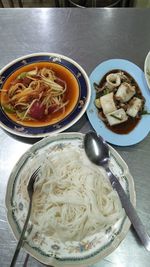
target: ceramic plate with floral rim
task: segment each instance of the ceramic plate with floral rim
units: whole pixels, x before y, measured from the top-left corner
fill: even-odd
[[[62,242],[53,238],[48,238],[47,235],[43,235],[39,233],[33,238],[29,238],[32,231],[32,223],[28,228],[28,235],[24,244],[24,249],[35,258],[41,262],[48,265],[61,266],[87,265],[98,261],[109,255],[113,251],[117,248],[120,243],[125,237],[129,229],[130,225],[129,219],[125,216],[123,218],[118,220],[114,225],[100,232],[85,238],[81,241],[70,241]],[[60,133],[49,137],[48,137],[35,144],[23,155],[15,166],[10,176],[7,187],[6,200],[7,213],[8,221],[15,236],[18,239],[24,222],[27,211],[27,205],[25,205],[25,199],[18,189],[20,182],[21,173],[26,170],[31,162],[34,160],[34,165],[33,169],[36,169],[43,159],[43,153],[46,159],[46,155],[55,156],[60,154],[56,154],[65,150],[69,151],[73,149],[83,150],[83,134],[79,133]],[[134,206],[136,200],[133,179],[126,164],[116,151],[110,146],[111,157],[110,166],[112,171],[118,178],[130,199]]]
[[[16,135],[35,138],[47,136],[52,133],[55,133],[63,131],[67,129],[79,120],[86,110],[89,103],[91,94],[90,83],[86,73],[78,63],[67,57],[62,55],[50,53],[37,53],[35,54],[30,54],[19,58],[11,62],[1,69],[0,74],[0,126],[6,130]]]
[[[150,90],[150,52],[149,52],[146,57],[144,65],[144,70],[145,76],[147,83],[147,84]]]
[[[91,87],[92,89],[92,94],[89,106],[88,105],[87,113],[89,120],[91,124],[97,133],[103,137],[106,141],[112,144],[120,146],[126,146],[133,145],[143,140],[148,134],[150,130],[150,115],[147,113],[150,113],[150,93],[147,86],[143,71],[139,67],[133,63],[127,60],[121,59],[111,59],[106,61],[105,61],[98,65],[92,72],[90,76]],[[94,83],[98,84],[104,76],[113,70],[119,70],[124,71],[130,75],[135,81],[140,89],[145,100],[144,109],[144,115],[142,115],[139,121],[134,128],[129,132],[125,134],[120,134],[116,133],[109,129],[99,117],[97,107],[96,109],[95,103],[96,91],[94,87]]]

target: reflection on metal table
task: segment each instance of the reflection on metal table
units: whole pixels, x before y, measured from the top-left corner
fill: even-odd
[[[73,9],[69,8],[63,9],[41,9],[29,9],[0,9],[0,32],[1,36],[0,49],[0,69],[12,60],[16,58],[30,53],[41,52],[49,52],[58,53],[70,57],[79,63],[86,71],[88,76],[98,64],[108,59],[117,58],[127,59],[135,63],[143,70],[145,58],[150,48],[149,21],[150,13],[150,9],[86,9]],[[34,139],[27,139],[9,134],[1,128],[0,131],[0,141],[1,145],[0,154],[0,266],[5,267],[9,266],[15,249],[16,243],[8,224],[6,217],[5,198],[6,188],[9,176],[15,164],[23,154],[30,146],[38,140]],[[120,154],[127,164],[134,179],[137,198],[137,211],[150,234],[150,206],[149,202],[150,196],[150,166],[149,162],[150,154],[150,136],[148,135],[143,141],[133,146],[123,147],[113,146]],[[150,254],[138,242],[131,227],[126,237],[116,250],[107,257],[92,267],[123,267],[128,266],[145,267],[149,267]],[[84,133],[92,129],[85,114],[78,122],[67,131],[75,131]],[[26,266],[44,266],[30,256]],[[27,254],[22,250],[16,266],[22,266]]]

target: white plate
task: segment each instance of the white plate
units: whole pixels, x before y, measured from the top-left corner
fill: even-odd
[[[44,242],[39,246],[36,242],[34,245],[29,242],[25,242],[24,245],[25,250],[39,261],[47,265],[62,266],[85,265],[92,264],[104,258],[117,248],[120,243],[125,237],[131,224],[126,216],[122,219],[121,219],[110,228],[102,232],[86,238],[80,242],[68,242],[62,243],[58,240],[57,242],[52,239],[48,239],[46,235],[44,238]],[[21,197],[17,191],[17,185],[20,180],[20,174],[26,167],[27,169],[32,160],[41,157],[42,154],[46,155],[46,152],[55,154],[59,149],[83,148],[83,134],[77,133],[63,133],[48,137],[35,144],[23,155],[15,166],[10,176],[7,188],[6,199],[7,215],[10,226],[16,238],[18,240],[24,219],[21,219],[26,216],[27,210],[23,201],[22,194]],[[110,146],[111,156],[111,162],[110,166],[114,174],[117,176],[134,206],[135,206],[135,192],[133,179],[126,164],[116,151]],[[15,203],[17,203],[17,207],[14,209]],[[39,243],[41,238],[39,235],[38,239]],[[34,168],[37,168],[36,163]]]
[[[150,50],[146,57],[144,65],[144,70],[145,76],[147,83],[147,84],[150,90]]]

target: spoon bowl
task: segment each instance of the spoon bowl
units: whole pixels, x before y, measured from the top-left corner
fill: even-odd
[[[109,149],[108,145],[104,139],[100,136],[99,136],[93,132],[88,132],[85,136],[84,141],[84,145],[85,151],[88,157],[91,161],[97,165],[99,165],[105,167],[109,162]]]

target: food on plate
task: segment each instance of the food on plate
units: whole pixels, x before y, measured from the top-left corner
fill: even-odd
[[[112,92],[111,93],[104,95],[100,98],[101,107],[103,111],[103,112],[105,115],[110,113],[114,111],[115,109],[116,111],[116,106],[114,100],[114,96]]]
[[[41,164],[41,169],[39,175],[34,187],[33,202],[30,219],[30,223],[33,226],[28,239],[33,241],[38,234],[64,242],[69,241],[80,241],[85,238],[94,234],[105,230],[124,217],[124,209],[123,211],[117,192],[112,187],[106,174],[105,170],[92,164],[87,158],[83,149],[74,147],[65,147],[55,151],[55,153],[45,153],[34,161],[34,157],[22,172],[18,183],[17,190],[18,200],[23,199],[23,205],[28,206],[28,197],[26,187],[28,179],[35,168]],[[16,200],[14,211],[18,221],[21,220],[21,216],[17,212],[19,205],[18,201]]]
[[[118,87],[118,89],[115,95],[116,99],[121,102],[124,103],[128,102],[135,94],[136,93],[135,86],[131,86],[130,83],[124,82]]]
[[[32,124],[48,122],[50,123],[60,118],[64,117],[74,108],[76,103],[78,99],[78,84],[73,74],[63,66],[57,66],[55,63],[40,63],[30,64],[27,66],[21,68],[10,76],[4,85],[2,89],[1,100],[1,104],[4,111],[8,116],[16,121],[26,125],[26,123]]]
[[[67,89],[67,85],[65,81],[58,78],[55,74],[53,70],[47,68],[43,68],[39,69],[37,67],[30,71],[20,73],[14,81],[10,84],[10,88],[7,92],[8,99],[7,106],[7,110],[16,113],[20,120],[30,120],[35,119],[40,120],[42,119],[51,113],[53,113],[61,109],[63,110],[68,103],[68,100],[65,99],[65,94]],[[6,108],[6,106],[3,107]]]
[[[116,110],[108,114],[106,114],[106,117],[110,126],[118,124],[118,120],[120,120],[120,122],[124,122],[127,121],[128,118],[126,113],[123,108],[119,108],[121,109],[116,109]]]
[[[114,90],[112,89],[120,85],[121,81],[120,76],[118,74],[114,73],[111,73],[107,75],[106,78],[108,88]]]
[[[98,110],[98,115],[108,128],[117,133],[121,134],[125,134],[133,130],[141,118],[144,107],[145,100],[139,87],[137,83],[130,74],[124,71],[120,70],[113,70],[108,73],[106,73],[102,79],[98,84],[94,83],[94,85],[96,92],[95,105]]]
[[[142,106],[143,102],[142,104],[142,99],[135,97],[129,102],[129,107],[127,109],[127,114],[132,117],[133,117],[133,118],[137,116],[138,112],[141,110]]]

